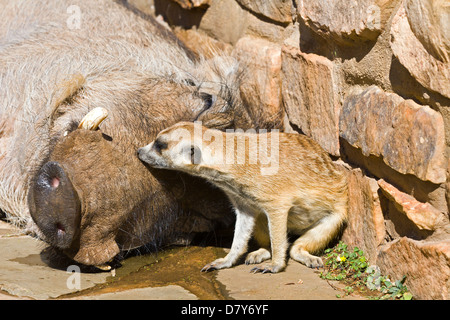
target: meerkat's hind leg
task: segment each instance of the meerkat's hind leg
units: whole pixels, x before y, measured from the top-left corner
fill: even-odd
[[[316,268],[318,269],[323,267],[323,263],[321,258],[317,256],[315,256],[311,254],[307,251],[303,249],[302,250],[302,246],[297,246],[295,252],[290,251],[290,257],[295,260],[305,265],[310,268]]]
[[[218,269],[228,268],[235,264],[240,257],[247,251],[248,243],[250,239],[254,226],[255,222],[255,217],[252,213],[248,213],[235,209],[236,213],[236,219],[234,235],[232,244],[231,248],[229,252],[224,258],[220,258],[204,266],[200,271],[208,271]]]
[[[324,266],[321,258],[312,254],[321,250],[336,236],[340,229],[343,222],[343,218],[339,214],[331,213],[330,214],[321,219],[316,225],[307,231],[292,244],[290,251],[290,257],[295,260],[311,268],[319,268]]]

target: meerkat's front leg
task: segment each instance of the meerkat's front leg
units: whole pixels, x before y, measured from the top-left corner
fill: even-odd
[[[285,269],[286,263],[286,253],[288,244],[287,239],[287,220],[288,210],[279,209],[275,211],[268,214],[268,220],[270,239],[272,255],[272,261],[270,265],[260,267],[256,267],[251,270],[253,272],[272,273],[276,273],[281,271]]]
[[[252,236],[253,238],[260,247],[258,250],[248,253],[245,262],[247,264],[258,264],[262,262],[271,258],[270,245],[270,238],[268,226],[268,222],[266,214],[260,213],[256,218],[254,230]]]
[[[255,216],[251,213],[242,212],[236,208],[236,221],[234,235],[232,245],[230,251],[224,258],[220,258],[204,266],[200,271],[211,271],[209,270],[228,268],[235,264],[240,257],[247,251],[247,246],[253,230],[255,222]]]

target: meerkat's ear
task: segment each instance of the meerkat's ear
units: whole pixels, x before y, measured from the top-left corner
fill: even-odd
[[[202,154],[200,148],[192,144],[190,150],[191,164],[200,164],[201,162]]]

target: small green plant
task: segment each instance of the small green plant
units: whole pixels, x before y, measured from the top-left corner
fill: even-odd
[[[369,290],[371,294],[376,293],[376,295],[370,297],[374,299],[389,299],[410,300],[413,296],[409,293],[405,284],[406,276],[399,280],[392,283],[387,277],[382,276],[378,266],[370,266],[365,256],[363,251],[356,247],[350,250],[346,244],[340,241],[334,248],[326,249],[324,258],[325,262],[325,270],[320,273],[320,277],[327,280],[345,281],[346,286],[343,291],[347,296],[356,290],[366,294]],[[341,295],[336,296],[341,298]]]
[[[325,250],[326,258],[325,264],[328,268],[328,271],[320,274],[322,278],[332,280],[341,280],[351,278],[359,280],[368,266],[368,263],[364,255],[363,251],[355,247],[353,251],[349,251],[347,245],[341,241],[340,243],[333,248]]]
[[[381,292],[385,294],[379,298],[381,299],[379,300],[393,299],[406,300],[410,300],[412,299],[412,295],[408,290],[407,286],[404,283],[406,279],[406,276],[403,276],[403,278],[392,283],[387,279],[384,279],[382,283]]]

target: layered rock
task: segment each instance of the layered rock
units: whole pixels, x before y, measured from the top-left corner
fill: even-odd
[[[321,35],[342,44],[352,44],[356,42],[368,40],[375,40],[381,32],[386,9],[389,7],[389,1],[385,0],[342,1],[334,0],[329,1],[317,0],[312,1],[308,0],[297,0],[297,5],[298,13],[308,26],[316,32]]]
[[[449,4],[441,3],[442,10],[439,14],[438,18],[434,15],[434,11],[429,11],[424,8],[432,7],[429,1],[424,1],[421,6],[414,1],[408,1],[408,13],[412,16],[409,18],[404,6],[400,7],[392,22],[391,33],[391,47],[394,54],[400,62],[419,83],[426,88],[439,93],[445,97],[450,98],[450,64],[448,60],[448,46],[450,34],[449,27]],[[414,33],[408,20],[417,25]],[[418,39],[415,34],[420,38]]]
[[[414,299],[450,299],[449,291],[450,271],[450,240],[435,242],[430,242],[416,241],[403,237],[385,245],[380,248],[377,260],[377,264],[380,268],[383,274],[390,274],[391,280],[400,279],[406,275],[406,284],[409,290],[414,293]]]
[[[297,48],[288,46],[284,46],[282,50],[282,95],[285,109],[291,123],[295,124],[301,131],[315,140],[329,153],[335,155],[339,155],[339,116],[341,105],[338,90],[338,81],[335,71],[335,67],[332,62],[325,58],[314,54],[307,54],[302,52]]]
[[[428,203],[423,203],[418,201],[413,197],[400,191],[396,188],[382,179],[379,179],[378,184],[386,197],[393,202],[397,209],[402,213],[421,230],[426,230],[433,231],[437,229],[439,223],[443,218],[442,213]]]
[[[354,169],[349,174],[349,205],[348,222],[342,237],[343,241],[352,247],[357,247],[363,250],[370,263],[375,265],[377,257],[377,249],[379,245],[383,243],[386,232],[384,224],[384,220],[377,191],[379,190],[376,180],[365,177],[359,169]]]
[[[340,136],[353,146],[361,149],[365,156],[373,155],[381,156],[386,164],[400,173],[414,175],[423,180],[427,180],[437,184],[446,182],[445,132],[443,120],[441,115],[427,106],[421,106],[410,100],[404,100],[398,95],[385,93],[377,87],[372,86],[360,93],[349,97],[345,100],[340,119]]]
[[[249,106],[252,117],[257,121],[258,127],[266,129],[275,128],[281,128],[284,113],[282,108],[281,97],[281,47],[266,40],[250,37],[243,37],[236,44],[233,54],[240,62],[243,75],[243,79],[240,87],[243,100]]]
[[[292,21],[292,11],[293,9],[291,0],[274,0],[270,1],[264,0],[235,0],[242,6],[258,15],[261,15],[270,19],[274,21],[284,23],[288,23]]]

